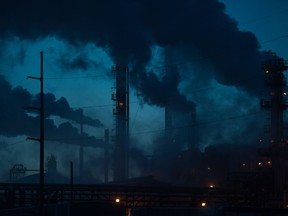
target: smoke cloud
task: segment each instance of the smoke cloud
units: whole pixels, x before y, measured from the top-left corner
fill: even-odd
[[[132,81],[137,90],[139,90],[147,102],[163,106],[162,101],[152,100],[156,89],[160,96],[167,95],[167,91],[173,95],[173,100],[165,100],[169,104],[181,101],[186,98],[181,96],[177,87],[181,81],[181,77],[171,77],[173,81],[162,80],[151,71],[147,72],[145,67],[151,59],[151,47],[157,45],[162,47],[171,46],[178,48],[179,53],[184,53],[187,59],[196,54],[200,57],[206,59],[213,69],[213,76],[219,83],[235,86],[255,94],[262,80],[260,73],[260,55],[258,51],[259,45],[255,36],[250,32],[243,32],[239,30],[235,21],[225,14],[225,6],[217,0],[165,0],[156,1],[152,0],[126,1],[117,0],[99,1],[86,0],[82,1],[77,0],[67,1],[41,1],[31,0],[23,2],[17,2],[5,0],[0,3],[0,18],[1,35],[8,37],[12,35],[16,35],[22,38],[36,39],[50,35],[57,35],[76,45],[80,45],[86,42],[93,42],[98,46],[106,48],[115,62],[132,65]],[[85,62],[75,59],[75,67],[85,67]]]
[[[21,87],[12,88],[2,75],[0,77],[0,100],[2,101],[2,105],[0,109],[0,116],[1,120],[0,127],[0,133],[5,136],[10,137],[21,135],[35,137],[39,137],[39,115],[34,116],[27,113],[27,108],[32,105],[39,108],[36,101],[39,101],[39,95],[33,100],[34,97],[25,89]],[[77,123],[83,122],[85,124],[101,128],[102,124],[100,121],[83,115],[83,119],[81,120],[82,110],[77,110],[71,109],[67,100],[63,97],[56,101],[54,94],[49,93],[45,95],[45,130],[45,134],[46,138],[55,141],[72,144],[79,144],[80,142],[84,145],[91,146],[102,146],[103,142],[85,133],[80,135],[77,128],[74,127],[71,123],[67,122],[61,123],[58,127],[53,120],[48,118],[49,116],[56,115],[65,119],[73,121]]]
[[[222,86],[234,86],[238,89],[243,90],[250,96],[258,96],[260,87],[264,84],[260,68],[261,56],[259,44],[254,34],[250,32],[239,31],[236,20],[231,19],[225,12],[225,5],[217,0],[106,0],[60,0],[45,0],[41,1],[31,0],[22,1],[2,0],[0,4],[0,34],[2,38],[8,38],[14,36],[24,39],[37,39],[49,36],[55,36],[67,41],[75,46],[80,46],[91,42],[107,51],[115,63],[129,65],[132,84],[146,103],[168,108],[174,111],[186,112],[195,110],[195,104],[186,97],[195,86],[203,84],[204,79],[207,83],[214,80]],[[1,87],[2,101],[7,102],[4,107],[0,107],[0,115],[3,115],[0,130],[11,136],[22,134],[35,135],[38,119],[28,115],[21,109],[31,102],[31,95],[25,90],[19,87],[12,90],[10,85],[1,78]],[[81,110],[71,109],[65,98],[56,99],[52,94],[45,94],[47,110],[46,117],[54,115],[72,120],[76,123],[81,122]],[[173,66],[173,70],[166,70],[161,74],[147,68],[152,58],[152,48],[156,46],[163,48],[168,56],[165,61],[166,66]],[[46,119],[47,130],[52,132],[56,137],[62,134],[70,134],[74,142],[78,140],[77,130],[69,123],[62,124],[57,127],[52,119]],[[210,128],[208,126],[201,130],[206,132],[203,142],[210,144],[220,143],[224,140],[230,141],[223,128],[231,133],[231,129],[223,122],[217,129],[213,128],[215,132],[212,136],[208,136]],[[81,56],[72,60],[60,59],[64,67],[74,70],[77,69],[86,70],[92,63],[85,58]],[[171,152],[176,153],[184,145],[167,146],[167,140],[160,141],[160,148],[171,148]],[[204,101],[208,110],[217,103],[213,100],[220,99],[207,96],[198,100]],[[143,154],[135,150],[135,160],[143,159],[143,163],[138,166],[147,167],[150,163]],[[180,91],[181,84],[188,80],[197,80],[193,77],[202,78],[201,82],[185,85],[185,95]],[[99,127],[102,123],[97,120],[86,117],[82,120],[91,125]],[[18,125],[8,119],[14,112]],[[239,135],[239,124],[234,124],[234,133]],[[195,67],[180,67],[179,63],[184,64],[189,63]],[[168,165],[160,158],[158,163],[161,167]],[[205,70],[198,71],[193,68],[205,65]],[[229,108],[235,111],[240,104],[229,101],[236,105]],[[36,98],[32,101],[35,106],[40,101]],[[167,157],[163,156],[163,160],[167,162]],[[16,99],[17,105],[10,98]],[[205,112],[202,116],[208,116]],[[252,123],[258,121],[253,119]],[[246,110],[240,112],[244,114]]]
[[[61,97],[60,99],[56,100],[55,96],[51,93],[46,93],[48,94],[44,94],[44,98],[45,104],[44,103],[45,109],[45,113],[46,117],[53,116],[53,115],[58,116],[65,119],[74,121],[76,123],[80,124],[82,123],[90,126],[99,127],[103,127],[103,125],[99,120],[86,116],[84,116],[83,111],[83,109],[72,109],[69,104],[65,97]],[[40,101],[40,94],[38,94],[35,99],[32,103],[34,107],[39,107]]]

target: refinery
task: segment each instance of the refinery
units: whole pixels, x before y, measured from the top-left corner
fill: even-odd
[[[129,1],[115,0],[100,1],[86,0],[39,1],[17,2],[4,0],[0,7],[0,39],[0,98],[1,102],[0,113],[0,215],[79,216],[103,215],[108,216],[213,216],[288,215],[288,149],[287,118],[288,98],[286,75],[288,62],[278,50],[266,49],[265,44],[285,39],[287,35],[261,42],[253,32],[243,30],[243,26],[230,16],[230,2],[225,0],[147,0]]]
[[[127,66],[117,65],[111,69],[115,80],[111,97],[114,104],[111,114],[114,119],[113,135],[109,135],[109,129],[105,130],[104,139],[72,145],[79,145],[79,170],[74,170],[73,162],[70,163],[70,177],[64,177],[57,169],[57,158],[52,154],[48,155],[42,163],[42,169],[28,169],[22,164],[16,164],[9,170],[9,181],[0,184],[1,192],[1,205],[4,215],[16,215],[23,211],[33,215],[42,208],[46,215],[78,215],[84,208],[101,215],[157,215],[161,214],[176,215],[216,215],[220,214],[229,215],[236,213],[240,215],[245,215],[253,211],[256,215],[271,211],[277,215],[286,214],[287,201],[287,142],[284,125],[284,113],[287,107],[286,94],[286,80],[284,74],[288,67],[285,60],[278,57],[274,52],[266,52],[267,58],[262,64],[262,68],[265,79],[264,85],[268,93],[265,98],[260,99],[259,106],[268,116],[264,132],[266,138],[260,139],[258,143],[246,146],[225,144],[206,147],[204,151],[197,148],[195,136],[196,112],[195,106],[188,112],[177,112],[168,107],[165,108],[165,134],[156,141],[172,147],[157,151],[152,155],[147,156],[143,155],[136,157],[131,154],[129,132],[129,70]],[[84,161],[84,148],[89,147],[104,149],[102,182],[87,182],[83,179]],[[132,160],[136,163],[142,164],[140,177],[129,178]],[[183,142],[188,147],[182,151],[172,146]],[[178,122],[185,122],[189,125],[179,130]],[[27,138],[41,143],[41,138]],[[83,122],[81,122],[80,133],[83,133]],[[39,183],[41,175],[45,182]],[[233,159],[227,156],[233,154]],[[205,209],[210,209],[208,214]]]

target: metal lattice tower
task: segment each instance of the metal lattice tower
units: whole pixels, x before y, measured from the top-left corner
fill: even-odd
[[[284,141],[285,137],[284,129],[283,112],[287,109],[286,92],[286,80],[283,72],[288,69],[286,62],[281,58],[277,57],[275,53],[268,52],[269,60],[264,61],[262,67],[265,72],[266,78],[265,85],[269,88],[270,99],[261,99],[261,108],[269,111],[270,114],[269,119],[270,120],[268,130],[266,131],[270,133],[270,145],[275,146],[281,145],[279,144]]]
[[[114,88],[112,88],[112,99],[114,102],[113,114],[115,118],[115,127],[114,148],[114,152],[113,156],[114,164],[113,162],[114,180],[116,181],[123,180],[128,178],[128,159],[129,137],[129,75],[127,66],[123,65],[115,65],[117,66],[112,68],[112,72],[115,74],[116,80],[116,84]]]
[[[288,106],[286,99],[287,94],[286,91],[286,79],[283,72],[288,69],[287,63],[284,59],[280,58],[274,53],[268,51],[268,60],[264,61],[262,67],[264,71],[266,76],[266,80],[265,84],[268,88],[269,92],[269,99],[262,99],[260,104],[262,109],[269,111],[269,121],[270,119],[268,130],[265,131],[269,133],[269,142],[268,147],[265,151],[264,156],[268,157],[272,162],[273,178],[273,185],[271,195],[278,205],[281,206],[287,201],[288,189],[287,180],[288,182],[288,140],[286,134],[285,135],[284,119],[283,115]]]

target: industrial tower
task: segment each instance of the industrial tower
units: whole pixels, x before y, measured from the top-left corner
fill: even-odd
[[[285,129],[284,124],[283,113],[287,108],[288,105],[286,99],[287,94],[286,91],[286,80],[283,72],[288,69],[287,62],[283,59],[278,57],[275,53],[271,52],[267,52],[268,60],[264,61],[262,67],[265,73],[266,79],[265,84],[268,88],[269,92],[269,99],[262,99],[260,103],[261,103],[261,108],[269,111],[269,129],[265,131],[269,133],[269,142],[268,147],[265,151],[264,155],[269,158],[272,167],[273,179],[273,189],[272,193],[273,199],[277,200],[278,203],[282,203],[287,201],[288,189],[288,140],[285,134]]]
[[[124,180],[128,178],[128,159],[129,137],[129,75],[127,66],[123,65],[117,65],[111,69],[114,74],[116,78],[116,82],[115,87],[112,88],[112,99],[114,102],[113,114],[115,118],[115,136],[113,140],[114,141],[113,164],[114,177],[114,181],[119,181]]]
[[[196,107],[194,107],[190,111],[184,112],[180,111],[176,111],[169,107],[169,104],[166,104],[165,109],[165,134],[166,140],[170,145],[174,145],[179,146],[179,142],[185,143],[190,150],[195,148],[195,128],[192,126],[195,125],[196,119]],[[174,57],[173,59],[174,49],[168,46],[165,49],[165,76],[169,77],[172,74],[178,74],[178,70],[179,70],[177,66],[172,64]],[[165,95],[168,97],[172,97],[174,95]]]

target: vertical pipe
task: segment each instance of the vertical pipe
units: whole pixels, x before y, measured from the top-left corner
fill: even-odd
[[[40,54],[40,59],[41,57],[40,64],[40,207],[41,215],[44,215],[44,100],[43,81],[43,51],[41,51]]]

